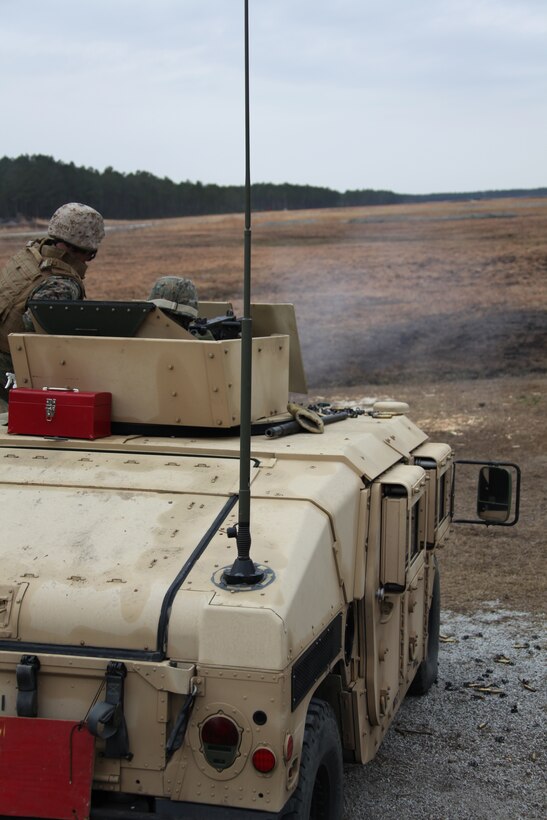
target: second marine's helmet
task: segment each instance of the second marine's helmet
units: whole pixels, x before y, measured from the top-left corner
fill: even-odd
[[[186,278],[174,276],[165,276],[160,278],[154,283],[148,300],[156,302],[158,306],[176,313],[193,319],[197,317],[198,313],[198,297],[197,290],[192,280]]]

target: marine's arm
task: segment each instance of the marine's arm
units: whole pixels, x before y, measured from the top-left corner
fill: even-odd
[[[80,300],[83,296],[79,283],[74,279],[57,275],[53,275],[36,287],[34,291],[30,294],[29,299],[38,300]],[[30,312],[28,308],[22,317],[26,332],[33,332],[34,328]]]

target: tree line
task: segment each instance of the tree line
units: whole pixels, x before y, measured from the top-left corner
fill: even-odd
[[[91,168],[79,167],[72,162],[66,163],[45,155],[22,155],[16,158],[0,158],[0,221],[46,219],[62,204],[69,201],[85,202],[100,211],[108,219],[144,219],[241,212],[244,208],[244,186],[225,186],[186,181],[176,183],[166,177],[160,178],[146,171],[121,173],[110,167],[101,172]],[[501,196],[547,196],[547,189],[478,192],[447,194],[411,195],[372,189],[350,190],[339,192],[326,187],[290,184],[256,183],[252,187],[252,206],[257,211],[310,209],[317,208],[391,204],[435,200],[478,198]]]

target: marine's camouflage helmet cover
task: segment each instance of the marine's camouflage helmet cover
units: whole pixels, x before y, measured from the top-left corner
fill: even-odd
[[[51,218],[48,228],[49,237],[66,242],[80,249],[96,251],[105,235],[104,220],[100,213],[91,207],[80,203],[73,202],[63,205],[57,209]]]
[[[159,277],[152,288],[149,298],[150,301],[162,300],[174,303],[172,309],[177,313],[195,318],[197,316],[198,302],[198,295],[196,287],[191,279],[174,276]]]

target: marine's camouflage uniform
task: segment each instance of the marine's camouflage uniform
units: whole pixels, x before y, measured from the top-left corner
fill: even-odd
[[[14,256],[0,273],[0,398],[7,399],[6,380],[6,373],[13,371],[13,365],[9,351],[7,336],[10,332],[33,332],[34,328],[27,306],[29,299],[50,299],[75,300],[85,298],[84,280],[87,265],[66,252],[55,247],[49,238],[29,242],[25,248]]]
[[[80,300],[83,294],[80,287],[76,281],[62,276],[52,275],[41,285],[34,290],[30,297],[33,300]],[[29,309],[22,316],[25,332],[34,332],[34,327]]]

